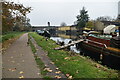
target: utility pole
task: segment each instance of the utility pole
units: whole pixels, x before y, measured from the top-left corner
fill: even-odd
[[[3,13],[2,8],[2,2],[4,1],[0,0],[0,37],[2,34],[2,11]],[[0,50],[0,79],[2,79],[2,50]],[[2,44],[0,44],[0,49],[2,49]]]
[[[2,8],[2,1],[0,1],[0,35],[2,35],[2,11],[3,13]]]

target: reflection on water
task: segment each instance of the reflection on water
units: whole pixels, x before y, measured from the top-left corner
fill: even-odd
[[[54,40],[56,42],[60,41],[61,42],[65,42],[63,43],[68,44],[70,40],[71,41],[73,40],[71,39],[67,39],[60,37],[51,37],[50,39]],[[81,53],[79,52],[81,51],[77,50],[76,45],[72,45],[74,46],[70,46],[70,50],[76,53]]]
[[[71,51],[72,51],[76,53],[80,53],[79,49],[78,51],[75,44],[74,46],[72,46],[70,47]]]

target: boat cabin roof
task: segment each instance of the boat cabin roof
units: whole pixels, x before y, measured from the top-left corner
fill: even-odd
[[[106,35],[94,34],[89,34],[89,36],[90,36],[102,39],[110,40],[112,37],[112,35]]]

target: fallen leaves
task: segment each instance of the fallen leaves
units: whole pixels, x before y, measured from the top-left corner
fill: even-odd
[[[72,76],[69,76],[68,79],[72,79]]]
[[[62,77],[57,75],[54,77],[58,79]]]
[[[71,74],[66,74],[67,77],[71,76],[69,75]]]
[[[53,71],[49,68],[44,68],[44,72],[46,69],[46,71],[51,72]]]
[[[25,77],[23,76],[18,77],[21,79]]]
[[[45,67],[49,66],[45,64]]]
[[[2,48],[0,51],[6,50],[8,48]]]
[[[78,69],[76,72],[77,73],[79,73]]]
[[[25,72],[21,71],[18,73],[22,74]]]
[[[107,71],[107,68],[103,68],[104,71]]]
[[[54,64],[54,62],[49,62],[52,64]]]
[[[57,71],[59,68],[56,68]]]
[[[10,68],[12,69],[8,69],[8,71],[12,71],[12,72],[16,71],[16,68]]]
[[[95,67],[100,68],[100,65],[98,64],[96,64]]]
[[[60,71],[56,71],[58,72],[54,72],[58,74],[62,72]]]
[[[12,71],[13,72],[17,70],[14,69],[10,71]]]
[[[70,57],[66,57],[63,59],[68,60],[70,59]]]
[[[71,74],[66,74],[66,77],[67,75],[68,79],[72,79],[73,77],[69,75]]]
[[[11,71],[11,69],[8,69],[8,71]]]

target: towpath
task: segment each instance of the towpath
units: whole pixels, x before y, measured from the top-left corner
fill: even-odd
[[[27,35],[29,34],[25,33],[8,48],[4,54],[3,52],[2,59],[3,64],[2,67],[3,65],[2,73],[2,77],[5,78],[40,78],[42,77],[40,73],[38,72],[40,72],[39,68],[38,68],[36,63],[32,52],[30,46],[27,45],[28,37]]]

